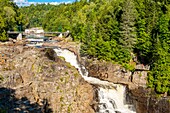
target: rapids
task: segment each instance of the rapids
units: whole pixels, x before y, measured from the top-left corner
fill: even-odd
[[[95,112],[97,113],[136,113],[133,105],[130,105],[126,104],[126,87],[123,85],[119,84],[115,84],[107,81],[103,81],[99,79],[92,77],[88,77],[88,72],[84,66],[80,64],[76,55],[72,52],[66,49],[56,48],[53,50],[55,51],[57,56],[59,56],[64,57],[66,62],[68,62],[73,66],[78,69],[79,72],[84,79],[88,82],[93,85],[95,85],[99,88],[97,89],[98,99],[98,111]]]

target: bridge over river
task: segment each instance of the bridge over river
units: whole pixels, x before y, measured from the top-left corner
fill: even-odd
[[[22,36],[35,35],[40,35],[37,33],[31,33],[33,34],[29,33],[22,32],[16,31],[9,31],[7,32],[9,36],[13,36],[10,38],[16,38],[21,32]],[[44,32],[40,34],[44,34],[42,35],[49,37],[55,36],[59,36],[58,35],[62,34],[62,35],[67,37],[69,35],[69,31],[65,31],[67,32]]]

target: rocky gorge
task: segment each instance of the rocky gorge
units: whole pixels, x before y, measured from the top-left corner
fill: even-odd
[[[66,59],[62,57],[56,55],[56,52],[52,49],[37,48],[29,47],[25,47],[21,44],[22,45],[2,46],[0,48],[1,55],[0,78],[0,84],[1,88],[0,93],[0,112],[18,113],[23,112],[38,113],[48,113],[52,112],[57,113],[92,113],[97,112],[99,108],[98,105],[99,105],[98,86],[88,82],[82,77],[77,69],[69,63],[65,61]],[[133,72],[127,71],[126,69],[119,65],[93,59],[81,58],[79,54],[79,45],[75,46],[75,43],[62,41],[56,44],[58,47],[72,51],[76,55],[77,55],[81,65],[85,66],[88,71],[88,76],[91,77],[98,78],[103,81],[106,81],[110,83],[119,84],[125,87],[125,97],[124,101],[126,104],[133,105],[135,109],[136,113],[170,113],[170,105],[168,97],[157,96],[152,90],[147,88],[147,72],[149,71],[149,67],[147,66],[136,65],[136,70]],[[120,111],[116,111],[116,113],[120,113]]]
[[[64,49],[66,48],[71,51],[75,53],[78,57],[78,59],[85,68],[89,71],[88,76],[98,78],[101,80],[107,81],[116,84],[120,84],[126,87],[125,98],[126,105],[127,104],[133,104],[136,110],[136,113],[170,113],[170,101],[169,103],[170,98],[166,94],[160,95],[161,94],[157,94],[153,91],[154,90],[147,87],[147,76],[150,69],[150,65],[144,65],[137,62],[136,61],[135,70],[132,72],[127,70],[123,67],[121,65],[110,63],[111,62],[100,61],[94,58],[94,59],[83,57],[80,58],[79,49],[80,51],[79,46],[71,46],[77,44],[69,44],[67,41],[67,44],[63,41],[61,41],[59,45],[60,47]],[[95,89],[94,92],[95,90],[94,96],[95,96],[94,100],[98,100],[98,98]],[[67,46],[65,45],[69,45],[69,48],[65,47]]]
[[[0,76],[1,77],[0,82],[1,89],[0,92],[0,112],[17,113],[60,113],[72,113],[70,112],[79,113],[93,113],[94,111],[90,106],[93,101],[93,89],[91,85],[84,81],[75,68],[68,63],[62,58],[57,57],[55,58],[49,55],[51,54],[50,50],[33,48],[20,46],[0,46],[1,55]]]

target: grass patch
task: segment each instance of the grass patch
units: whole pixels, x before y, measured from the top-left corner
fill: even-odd
[[[57,85],[56,90],[59,90],[61,88],[58,86]]]
[[[0,77],[0,81],[4,81],[4,78],[1,74]]]
[[[79,76],[78,72],[77,74],[76,72],[74,75],[75,78],[78,78]]]
[[[67,111],[67,113],[71,113],[71,105],[69,105]]]
[[[122,65],[125,69],[130,71],[133,72],[135,71],[135,65],[131,64],[126,64],[126,63]]]
[[[60,80],[62,83],[64,80],[64,78],[61,77]]]
[[[60,102],[63,102],[64,98],[64,97],[61,96],[60,98]]]
[[[65,58],[61,56],[58,56],[60,59],[65,61]]]
[[[37,73],[39,73],[43,72],[42,67],[43,66],[38,66]]]
[[[70,63],[66,63],[66,65],[68,68],[72,68],[72,65]]]

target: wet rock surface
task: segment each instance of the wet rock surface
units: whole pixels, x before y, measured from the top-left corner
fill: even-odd
[[[46,49],[41,49],[19,46],[0,46],[0,54],[4,54],[6,56],[5,58],[1,57],[2,63],[3,63],[0,67],[0,112],[6,111],[10,113],[69,113],[94,113],[93,109],[91,108],[91,104],[93,100],[93,90],[92,86],[85,82],[83,78],[81,77],[76,69],[68,63],[65,62],[63,58],[52,55],[54,55],[53,51]]]

